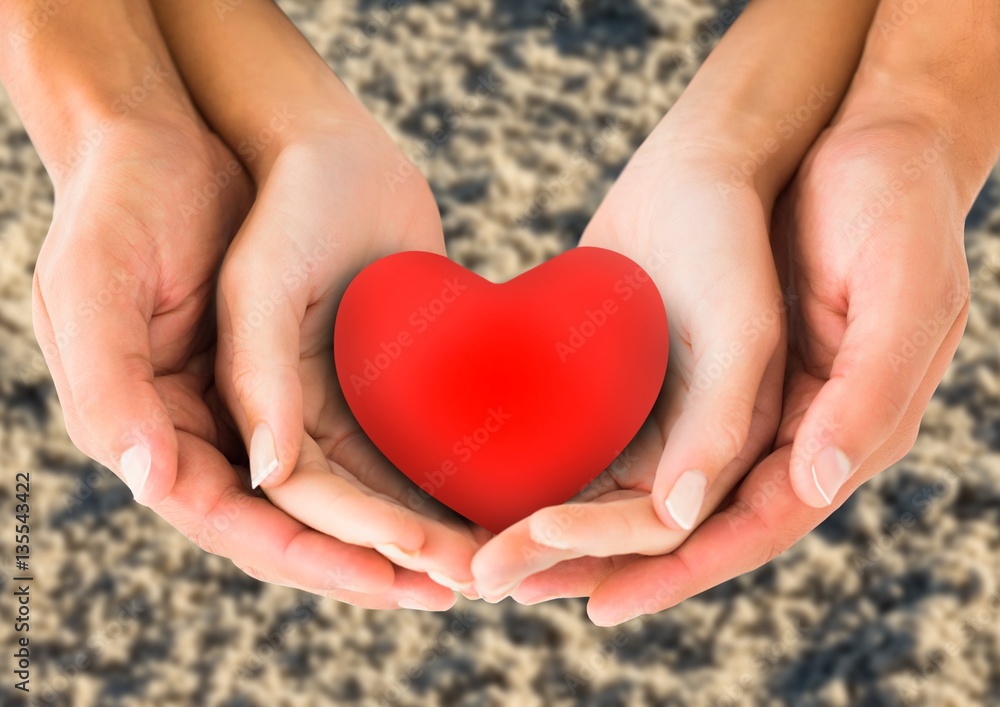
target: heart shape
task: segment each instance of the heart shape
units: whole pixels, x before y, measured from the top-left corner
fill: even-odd
[[[424,492],[495,533],[543,507],[560,504],[577,494],[621,453],[646,419],[662,387],[668,358],[668,330],[663,302],[656,286],[641,267],[623,255],[600,248],[578,246],[503,284],[494,284],[442,256],[424,252],[406,252],[382,258],[362,270],[347,288],[338,310],[334,339],[335,366],[344,396],[361,427],[383,454]],[[427,499],[415,490],[408,502],[415,509]]]

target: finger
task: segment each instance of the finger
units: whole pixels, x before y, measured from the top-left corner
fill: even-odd
[[[793,489],[802,502],[817,508],[831,506],[851,475],[879,448],[899,426],[915,392],[947,333],[964,314],[968,302],[967,289],[960,287],[941,292],[932,284],[940,280],[940,273],[907,273],[888,268],[882,278],[878,294],[850,302],[846,314],[846,326],[826,382],[810,405],[794,438],[791,471]]]
[[[575,552],[538,544],[532,539],[528,519],[522,519],[485,543],[472,559],[471,568],[477,590],[485,600],[494,603],[511,594],[527,576],[543,571],[563,561],[575,558]]]
[[[528,518],[529,534],[535,543],[543,546],[572,552],[576,555],[607,557],[625,553],[660,554],[673,550],[690,532],[668,528],[660,521],[647,494],[641,494],[633,497],[624,497],[593,503],[578,503],[541,509]]]
[[[306,525],[350,544],[372,547],[393,560],[417,557],[425,544],[425,532],[413,514],[400,513],[400,508],[387,499],[370,493],[336,465],[328,461],[314,441],[306,436],[299,458],[297,467],[284,483],[267,490],[269,499],[279,508]]]
[[[791,446],[784,446],[752,470],[729,506],[714,514],[698,527],[686,542],[672,554],[662,557],[638,559],[623,569],[613,572],[592,592],[587,612],[595,623],[602,626],[616,625],[636,616],[657,612],[675,605],[687,598],[761,566],[782,553],[815,527],[833,511],[833,507],[815,508],[803,505],[794,491],[788,471],[793,454]],[[907,425],[896,430],[847,483],[845,489],[851,493],[866,480],[900,457],[909,448],[923,412],[954,353],[964,328],[964,316],[948,332],[904,416]],[[807,381],[803,387],[812,388]]]
[[[786,469],[792,451],[787,446],[770,456],[754,469],[738,492],[734,503],[706,519],[675,552],[661,557],[641,558],[608,576],[592,593],[588,606],[588,615],[599,626],[612,626],[639,615],[657,612],[735,576],[752,570],[770,560],[815,526],[832,511],[802,506],[792,492]]]
[[[73,404],[66,424],[74,441],[87,454],[115,471],[124,480],[138,501],[151,506],[169,493],[176,479],[177,439],[170,417],[153,384],[149,331],[154,305],[152,298],[154,272],[128,270],[119,259],[97,247],[74,253],[72,267],[40,267],[35,279],[34,316],[36,329],[53,337],[58,353],[60,373]]]
[[[513,592],[528,577],[544,571],[566,561],[584,556],[607,557],[630,553],[643,554],[660,554],[674,550],[684,539],[689,532],[666,528],[654,512],[647,493],[634,496],[589,503],[573,503],[542,509],[507,529],[486,543],[474,557],[472,566],[477,588],[485,599],[495,602]]]
[[[763,297],[754,300],[767,303],[757,310],[742,309],[726,327],[734,335],[718,339],[698,357],[680,415],[668,433],[663,454],[657,469],[652,491],[653,509],[663,524],[676,530],[690,530],[711,510],[705,502],[708,492],[732,464],[743,464],[744,470],[762,450],[758,433],[754,435],[754,449],[747,448],[758,408],[774,408],[774,401],[765,398],[781,395],[777,386],[761,387],[767,370],[777,371],[783,368],[783,356],[778,349],[784,337],[783,302],[774,286],[770,299]]]
[[[364,608],[384,610],[399,609],[408,609],[422,611],[447,611],[453,607],[457,598],[453,592],[434,582],[425,574],[402,568],[396,568],[394,584],[386,591],[381,593],[367,593],[343,590],[337,590],[327,593],[330,598]]]
[[[208,552],[226,557],[255,577],[269,582],[324,592],[336,589],[369,593],[387,592],[394,582],[394,571],[390,562],[373,550],[344,543],[306,526],[292,518],[265,499],[249,494],[233,469],[217,450],[198,438],[182,432],[179,436],[179,471],[173,491],[154,507],[155,511]]]
[[[295,467],[303,434],[303,396],[300,378],[300,331],[307,304],[308,288],[287,286],[302,277],[301,264],[307,260],[298,251],[295,239],[286,230],[286,225],[270,217],[266,205],[272,197],[266,190],[255,205],[221,270],[219,289],[219,378],[234,418],[248,446],[252,486],[273,487],[283,482]]]
[[[511,595],[519,604],[532,605],[560,598],[588,597],[599,584],[618,567],[624,566],[639,556],[623,555],[612,558],[582,557],[562,562],[552,567],[525,578]]]

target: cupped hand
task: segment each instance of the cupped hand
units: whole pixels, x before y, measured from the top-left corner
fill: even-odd
[[[773,440],[779,416],[784,354],[784,307],[768,241],[768,211],[751,185],[734,186],[722,165],[727,161],[710,150],[699,150],[697,158],[680,156],[683,151],[659,142],[654,134],[633,157],[588,226],[580,244],[607,248],[625,254],[644,267],[664,298],[670,332],[670,356],[665,383],[650,418],[620,457],[570,504],[543,509],[501,533],[480,550],[473,563],[478,588],[485,597],[496,600],[510,593],[521,602],[532,603],[553,597],[587,595],[609,571],[642,555],[658,555],[671,551],[715,508]]]
[[[221,273],[219,310],[220,348],[217,373],[221,390],[249,450],[252,476],[274,504],[309,526],[355,546],[374,548],[398,565],[427,574],[440,584],[472,595],[470,564],[483,532],[426,497],[379,453],[352,416],[337,383],[332,348],[335,317],[339,301],[350,280],[366,265],[380,257],[401,251],[416,250],[444,253],[443,235],[436,203],[425,180],[358,104],[359,117],[290,141],[284,146],[263,180],[252,211],[230,249]],[[455,601],[451,591],[431,597],[432,608],[447,608]]]
[[[950,131],[929,123],[905,120],[870,126],[862,116],[836,124],[818,140],[777,209],[775,257],[794,294],[790,315],[789,361],[781,424],[773,453],[750,472],[728,505],[703,523],[677,551],[663,558],[645,558],[614,572],[592,590],[588,612],[597,624],[612,625],[639,614],[655,612],[772,560],[831,514],[859,485],[904,456],[914,442],[924,410],[956,351],[967,318],[969,298],[968,272],[963,249],[964,220],[974,194],[962,192],[948,153]]]
[[[248,488],[249,475],[226,459],[241,457],[239,441],[213,387],[216,332],[212,295],[222,256],[249,205],[252,189],[237,160],[204,126],[171,119],[128,117],[111,124],[97,149],[56,179],[57,205],[51,227],[36,266],[33,309],[36,333],[52,372],[71,439],[87,454],[117,472],[137,497],[205,550],[227,557],[253,577],[324,594],[364,606],[383,608],[430,602],[442,595],[441,588],[414,573],[399,571],[374,551],[346,544],[303,525]]]

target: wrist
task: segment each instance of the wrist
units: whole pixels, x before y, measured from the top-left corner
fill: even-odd
[[[125,118],[168,123],[199,122],[155,25],[149,8],[137,0],[118,0],[97,6],[73,4],[63,5],[40,21],[34,3],[11,3],[2,18],[15,28],[11,40],[0,49],[0,75],[44,164],[55,181],[112,132],[121,128]]]
[[[335,155],[335,147],[351,140],[364,149],[377,150],[395,145],[370,113],[331,72],[326,71],[323,80],[312,86],[310,90],[299,93],[285,93],[280,107],[254,112],[240,132],[244,138],[231,147],[243,161],[256,183],[263,183],[282,154],[311,155],[316,162],[322,162]]]
[[[682,175],[698,174],[710,178],[721,195],[727,195],[734,190],[752,191],[765,202],[773,197],[777,190],[774,186],[781,170],[780,154],[783,148],[781,136],[762,120],[744,117],[737,119],[740,111],[717,107],[710,116],[700,119],[690,118],[671,111],[652,132],[643,147],[645,155],[642,159],[660,164],[667,172]]]
[[[943,91],[931,85],[917,86],[896,84],[883,74],[876,75],[866,72],[852,88],[831,128],[840,132],[855,135],[863,143],[875,145],[885,144],[893,146],[889,153],[898,156],[898,170],[902,179],[916,178],[931,170],[946,170],[960,203],[970,208],[995,161],[997,145],[988,135],[989,131],[969,118],[968,112]]]

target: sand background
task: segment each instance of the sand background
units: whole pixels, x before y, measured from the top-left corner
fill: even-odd
[[[41,695],[71,705],[301,705],[334,704],[472,705],[895,705],[1000,705],[1000,304],[1000,181],[990,180],[967,223],[967,246],[974,287],[969,327],[956,358],[928,410],[915,448],[906,459],[868,484],[816,531],[773,564],[621,631],[590,626],[580,600],[529,607],[461,602],[447,614],[375,613],[260,584],[217,557],[206,555],[149,511],[132,503],[125,485],[78,453],[67,440],[53,387],[34,340],[30,319],[30,276],[52,212],[52,186],[4,94],[0,111],[0,512],[11,514],[14,472],[32,472],[34,682]],[[280,2],[320,52],[401,143],[416,151],[438,130],[449,107],[464,117],[418,161],[439,200],[452,257],[494,279],[507,278],[572,245],[631,152],[676,97],[720,34],[719,3],[695,0],[587,0],[564,16],[555,0],[412,2],[389,14],[385,2]],[[11,532],[0,532],[0,608],[3,664],[0,704],[15,701],[8,669],[12,633]],[[894,538],[884,530],[909,511],[917,521]],[[470,99],[481,78],[493,76],[494,90],[477,102]],[[880,541],[884,548],[859,572],[854,563]],[[373,36],[365,48],[356,48],[365,26]]]

